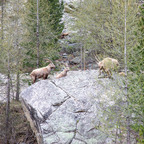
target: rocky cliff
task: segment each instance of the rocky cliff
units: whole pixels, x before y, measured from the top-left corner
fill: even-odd
[[[23,91],[21,94],[22,101],[25,113],[27,117],[31,124],[31,126],[36,135],[39,144],[100,144],[107,144],[112,143],[112,139],[105,133],[98,128],[100,123],[100,118],[103,112],[99,104],[104,102],[105,107],[114,105],[115,103],[112,98],[115,93],[119,91],[119,89],[116,85],[116,80],[108,79],[106,78],[102,79],[98,79],[98,71],[94,70],[86,71],[70,71],[67,76],[59,79],[46,80],[42,80],[32,85]]]

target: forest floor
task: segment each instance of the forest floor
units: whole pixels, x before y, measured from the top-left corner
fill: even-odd
[[[11,100],[10,106],[9,125],[9,134],[10,132],[9,141],[11,143],[18,143],[33,144],[37,144],[35,136],[30,127],[29,123],[26,118],[23,111],[21,103],[13,100],[12,102]],[[0,103],[0,130],[1,128],[0,135],[0,144],[3,144],[5,139],[4,134],[5,136],[5,124],[6,116],[5,118],[6,103]]]

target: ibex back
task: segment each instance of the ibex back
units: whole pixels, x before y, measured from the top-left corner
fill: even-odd
[[[52,68],[55,68],[55,65],[49,60],[46,61],[51,62],[48,66],[36,69],[32,71],[30,75],[32,79],[32,82],[35,83],[38,78],[40,78],[47,79],[47,78],[50,73]]]

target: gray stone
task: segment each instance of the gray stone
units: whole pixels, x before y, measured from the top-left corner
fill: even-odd
[[[65,53],[63,53],[62,57],[65,58],[67,58],[67,54]]]
[[[114,80],[106,78],[104,79],[98,79],[98,71],[94,70],[86,71],[70,71],[67,76],[59,79],[46,80],[42,80],[32,85],[26,89],[21,93],[21,97],[24,110],[36,135],[39,144],[70,144],[68,143],[77,144],[108,144],[111,139],[108,135],[103,132],[99,129],[95,128],[98,127],[100,122],[99,117],[102,113],[99,107],[99,102],[105,103],[105,106],[110,105],[114,105],[114,101],[111,98],[114,94],[116,90]]]
[[[78,51],[74,52],[73,51],[73,56],[76,56],[74,57],[79,56],[80,56],[80,52]]]
[[[80,64],[81,60],[81,57],[79,56],[77,57],[76,57],[69,61],[71,62],[68,63],[73,64]]]
[[[6,102],[7,99],[6,94],[7,80],[8,82],[7,76],[5,74],[1,74],[0,72],[0,102]],[[32,80],[31,79],[28,73],[27,75],[26,73],[24,74],[20,74],[20,92],[26,88],[28,87],[28,82]],[[11,92],[10,90],[11,99],[14,99],[16,94],[16,74],[11,74]]]
[[[98,69],[99,68],[98,64],[94,63],[89,63],[91,64],[87,64],[87,68],[90,69]]]

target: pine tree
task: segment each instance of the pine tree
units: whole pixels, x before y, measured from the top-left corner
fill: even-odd
[[[37,29],[36,27],[37,31],[36,29],[37,42],[37,69],[39,66],[39,0],[37,0]]]
[[[11,117],[10,110],[10,103],[12,98],[11,96],[12,82],[11,75],[17,74],[17,84],[16,99],[19,100],[19,96],[20,80],[20,76],[19,78],[21,63],[24,53],[22,56],[22,51],[20,43],[21,43],[22,39],[23,38],[19,36],[22,36],[23,26],[21,25],[23,9],[23,0],[17,0],[15,1],[11,0],[7,1],[9,2],[4,3],[3,17],[3,21],[2,26],[3,24],[2,48],[0,51],[1,55],[0,60],[2,64],[1,66],[1,70],[0,72],[5,74],[7,78],[6,89],[6,96],[7,100],[6,103],[6,107],[5,126],[5,135],[4,133],[5,139],[5,143],[10,143],[10,135],[11,137],[10,129],[11,125],[10,124],[10,115]]]
[[[132,77],[130,73],[127,72],[132,68],[132,63],[131,54],[135,55],[136,51],[133,50],[137,47],[138,43],[139,36],[135,34],[139,29],[137,24],[138,22],[138,3],[134,0],[127,1],[125,0],[110,0],[106,1],[96,0],[98,1],[93,0],[91,1],[85,0],[80,7],[78,7],[72,15],[76,18],[75,27],[72,28],[77,30],[79,35],[78,37],[85,46],[89,49],[95,49],[96,53],[100,53],[104,57],[109,56],[118,59],[121,65],[121,69],[125,69],[126,76],[123,82],[124,87],[123,92],[123,98],[119,97],[120,93],[118,91],[115,95],[114,100],[119,108],[119,112],[112,111],[112,107],[107,108],[107,110],[112,112],[105,114],[108,118],[116,122],[114,126],[111,121],[108,125],[107,123],[107,128],[112,127],[117,127],[115,136],[113,132],[111,135],[115,137],[116,141],[119,140],[126,143],[129,143],[133,140],[130,140],[131,124],[132,117],[131,116],[133,111],[130,99],[130,96],[133,95],[134,96],[131,92],[131,88],[136,86],[136,83],[132,83],[130,77]],[[127,130],[127,137],[120,137],[126,134],[125,132]],[[107,121],[104,121],[104,125],[106,126]],[[116,82],[119,84],[119,78]],[[81,30],[81,33],[79,33],[79,30]],[[124,131],[122,130],[123,128],[126,130]],[[119,135],[117,131],[120,131]],[[134,74],[135,76],[135,72],[133,70]],[[141,86],[140,93],[142,89]],[[106,127],[103,128],[106,130]],[[108,128],[108,132],[110,131]],[[126,125],[123,124],[126,123]],[[131,104],[131,108],[130,107]]]
[[[62,31],[64,26],[61,20],[63,12],[63,3],[59,3],[59,0],[50,1],[48,0],[43,0],[39,1],[39,59],[40,67],[43,63],[43,59],[47,57],[51,57],[51,58],[55,56],[59,46],[58,45],[58,37]],[[26,25],[25,25],[27,30],[26,33],[26,41],[24,44],[24,46],[27,50],[27,56],[28,56],[25,60],[24,65],[31,67],[37,66],[36,65],[37,54],[36,49],[36,40],[37,42],[36,35],[37,21],[36,13],[37,15],[36,9],[37,5],[36,1],[32,0],[31,0],[26,3],[26,10],[27,14],[25,18],[26,20]]]
[[[139,42],[137,47],[134,47],[133,51],[131,53],[130,57],[131,61],[130,65],[130,69],[134,74],[133,76],[129,77],[130,83],[133,85],[130,85],[129,84],[131,97],[129,98],[130,100],[130,106],[131,112],[134,116],[135,115],[132,119],[133,123],[132,126],[133,130],[139,133],[138,142],[141,144],[144,142],[144,105],[144,100],[143,96],[144,90],[144,53],[144,36],[143,38],[144,32],[144,4],[140,6],[139,13],[139,21],[138,23],[139,29],[140,30],[136,31],[136,35],[138,38],[138,42]]]
[[[17,101],[19,101],[20,86],[20,77],[22,66],[22,62],[24,58],[25,54],[24,56],[24,50],[23,52],[21,44],[23,40],[22,39],[23,35],[22,26],[22,19],[19,18],[23,16],[22,15],[23,11],[24,11],[22,6],[20,6],[24,4],[23,3],[21,0],[16,0],[15,3],[15,8],[16,6],[15,13],[15,17],[18,17],[15,20],[15,34],[16,32],[15,38],[16,36],[15,43],[16,54],[15,58],[16,68],[14,72],[15,74],[16,72],[16,96],[15,96]]]
[[[0,51],[2,51],[3,47],[3,37],[4,39],[3,27],[4,13],[4,0],[3,0],[0,2],[1,8],[1,17],[0,15],[1,19],[1,24],[0,25],[1,29],[0,38],[1,36],[0,41]],[[0,57],[2,54],[1,52]]]

